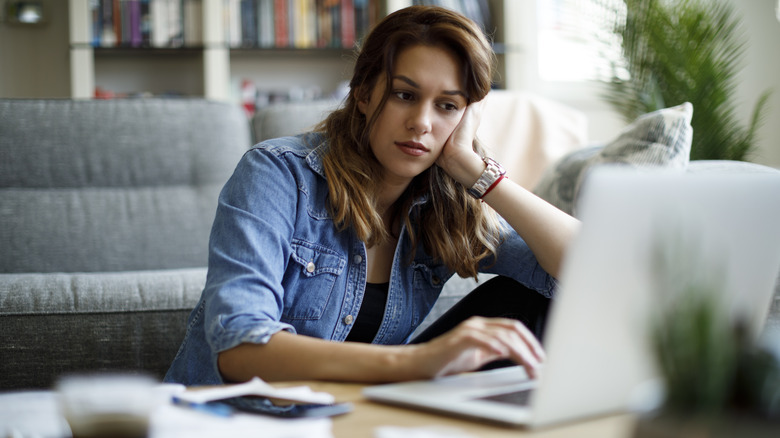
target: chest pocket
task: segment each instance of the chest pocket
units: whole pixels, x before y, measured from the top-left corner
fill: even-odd
[[[285,274],[284,285],[284,305],[283,316],[290,320],[315,320],[320,318],[328,304],[338,277],[343,271],[346,265],[346,259],[335,251],[317,244],[295,239],[292,243],[292,258]]]

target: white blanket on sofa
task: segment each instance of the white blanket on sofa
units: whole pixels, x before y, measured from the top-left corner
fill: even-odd
[[[539,180],[546,167],[567,153],[584,146],[587,141],[587,120],[585,114],[578,110],[560,103],[529,92],[493,90],[488,95],[477,137],[489,148],[489,154],[506,168],[509,176],[527,189],[532,189]]]

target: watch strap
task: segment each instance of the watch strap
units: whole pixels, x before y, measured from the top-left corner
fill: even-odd
[[[484,157],[483,160],[486,164],[486,168],[472,187],[468,189],[468,193],[477,199],[481,199],[499,180],[503,178],[506,173],[505,169],[493,159],[489,157]]]

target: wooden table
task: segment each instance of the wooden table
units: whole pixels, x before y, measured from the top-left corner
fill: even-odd
[[[354,404],[354,409],[351,413],[333,418],[333,434],[335,438],[373,438],[375,428],[382,426],[420,427],[432,426],[456,428],[475,437],[488,438],[510,437],[579,438],[626,438],[632,436],[635,420],[631,415],[614,415],[560,425],[553,427],[535,430],[511,428],[472,421],[447,416],[386,405],[368,401],[361,395],[362,384],[303,381],[277,384],[279,386],[294,386],[303,385],[311,387],[315,391],[323,391],[334,395],[337,402],[348,402]]]

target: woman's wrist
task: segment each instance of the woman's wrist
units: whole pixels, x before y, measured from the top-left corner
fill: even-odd
[[[486,168],[486,164],[476,152],[468,154],[464,154],[462,158],[457,160],[451,159],[447,164],[449,165],[443,169],[453,178],[465,187],[468,188],[472,187],[482,174]]]
[[[394,349],[386,358],[388,359],[387,369],[391,370],[392,379],[398,381],[405,381],[421,379],[427,377],[424,371],[425,364],[421,357],[422,351],[422,344],[411,344],[404,345]]]

